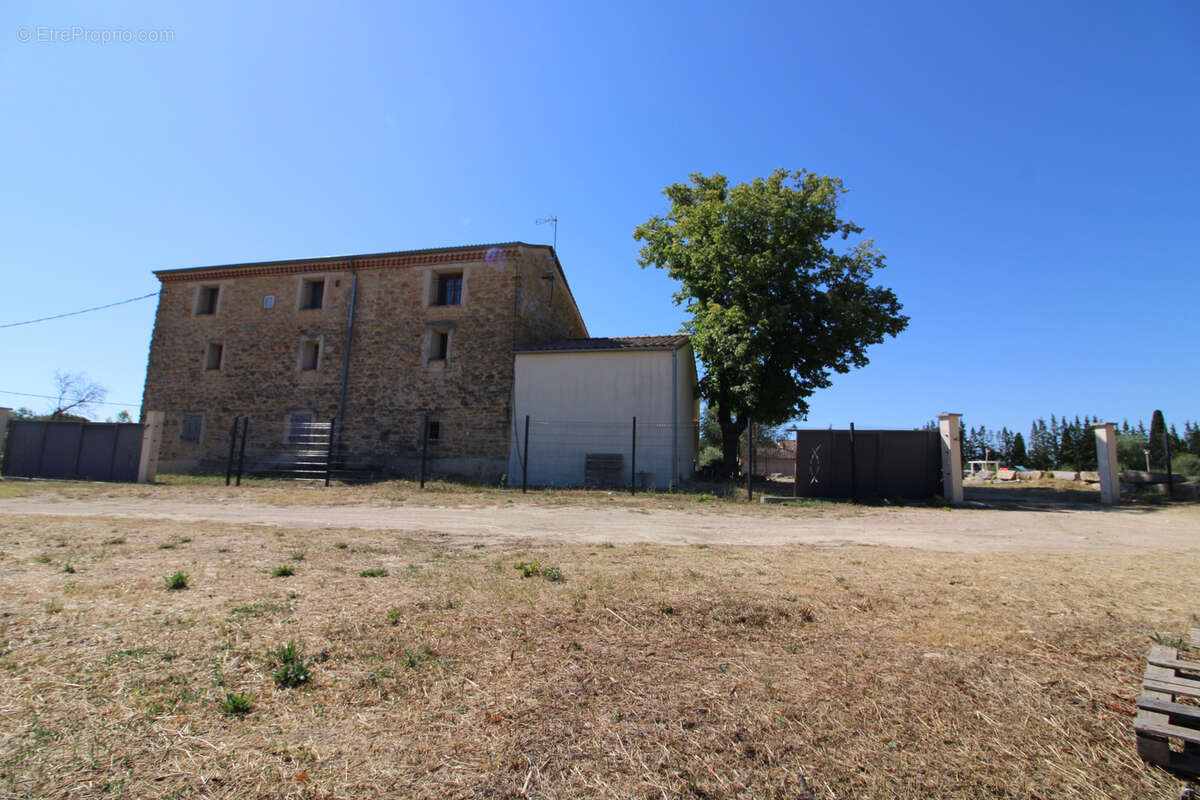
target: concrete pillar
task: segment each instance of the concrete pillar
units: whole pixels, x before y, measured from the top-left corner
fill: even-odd
[[[1118,453],[1117,437],[1114,422],[1096,424],[1092,426],[1094,432],[1096,443],[1101,492],[1101,502],[1105,505],[1116,505],[1120,499]]]
[[[7,422],[12,409],[7,407],[0,407],[0,458],[4,457],[3,456],[7,433]]]
[[[165,415],[160,411],[147,411],[144,415],[144,427],[141,454],[139,463],[138,478],[138,483],[147,483],[154,482],[157,476],[158,461]]]
[[[961,413],[943,413],[938,415],[941,444],[942,468],[944,492],[944,497],[952,503],[963,503],[963,477],[959,422]]]

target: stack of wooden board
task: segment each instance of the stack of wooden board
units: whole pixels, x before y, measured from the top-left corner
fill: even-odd
[[[1189,652],[1155,644],[1151,649],[1143,685],[1143,693],[1137,698],[1138,712],[1134,724],[1139,755],[1146,761],[1159,766],[1186,780],[1200,780],[1200,660],[1187,660]],[[1191,631],[1193,651],[1200,653],[1200,627]],[[1180,743],[1179,749],[1171,749],[1172,740]]]

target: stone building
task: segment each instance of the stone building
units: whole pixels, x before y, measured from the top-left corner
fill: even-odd
[[[507,469],[513,422],[514,352],[538,343],[589,336],[554,249],[548,246],[511,243],[156,271],[161,287],[142,407],[166,412],[159,470],[180,472],[223,469],[235,415],[249,417],[248,453],[267,453],[285,446],[296,423],[333,420],[341,432],[341,453],[348,464],[411,473],[419,459],[423,419],[430,419],[430,463],[433,470],[495,480]]]

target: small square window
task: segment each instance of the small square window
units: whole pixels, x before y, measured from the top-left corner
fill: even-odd
[[[219,286],[202,286],[199,291],[197,300],[196,315],[212,315],[216,314],[220,290]]]
[[[205,358],[205,370],[209,371],[220,370],[222,365],[223,351],[223,344],[219,342],[210,342],[207,347]]]
[[[273,295],[269,295],[263,297],[263,309],[273,309],[275,302],[275,298]]]
[[[182,416],[181,420],[180,437],[180,442],[196,443],[200,442],[202,437],[204,416],[203,412],[185,412]]]
[[[462,273],[437,274],[437,292],[435,305],[443,306],[460,305],[462,292],[463,280]]]
[[[300,308],[308,310],[322,309],[325,284],[324,278],[319,279],[305,279],[302,284]]]
[[[301,370],[309,371],[318,369],[320,363],[321,345],[320,339],[306,339],[301,341],[301,353],[300,366]]]
[[[436,420],[428,420],[427,440],[431,442],[440,441],[440,421]]]

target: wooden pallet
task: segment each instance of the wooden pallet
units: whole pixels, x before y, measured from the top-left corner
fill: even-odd
[[[1151,649],[1144,678],[1143,692],[1137,699],[1138,711],[1134,724],[1137,740],[1137,750],[1142,759],[1165,769],[1185,780],[1200,781],[1200,704],[1200,662],[1183,659],[1177,649],[1154,644]],[[1191,630],[1192,643],[1200,650],[1200,628]],[[1171,739],[1182,743],[1182,751],[1170,749]],[[1183,698],[1191,699],[1188,703],[1177,702]]]

